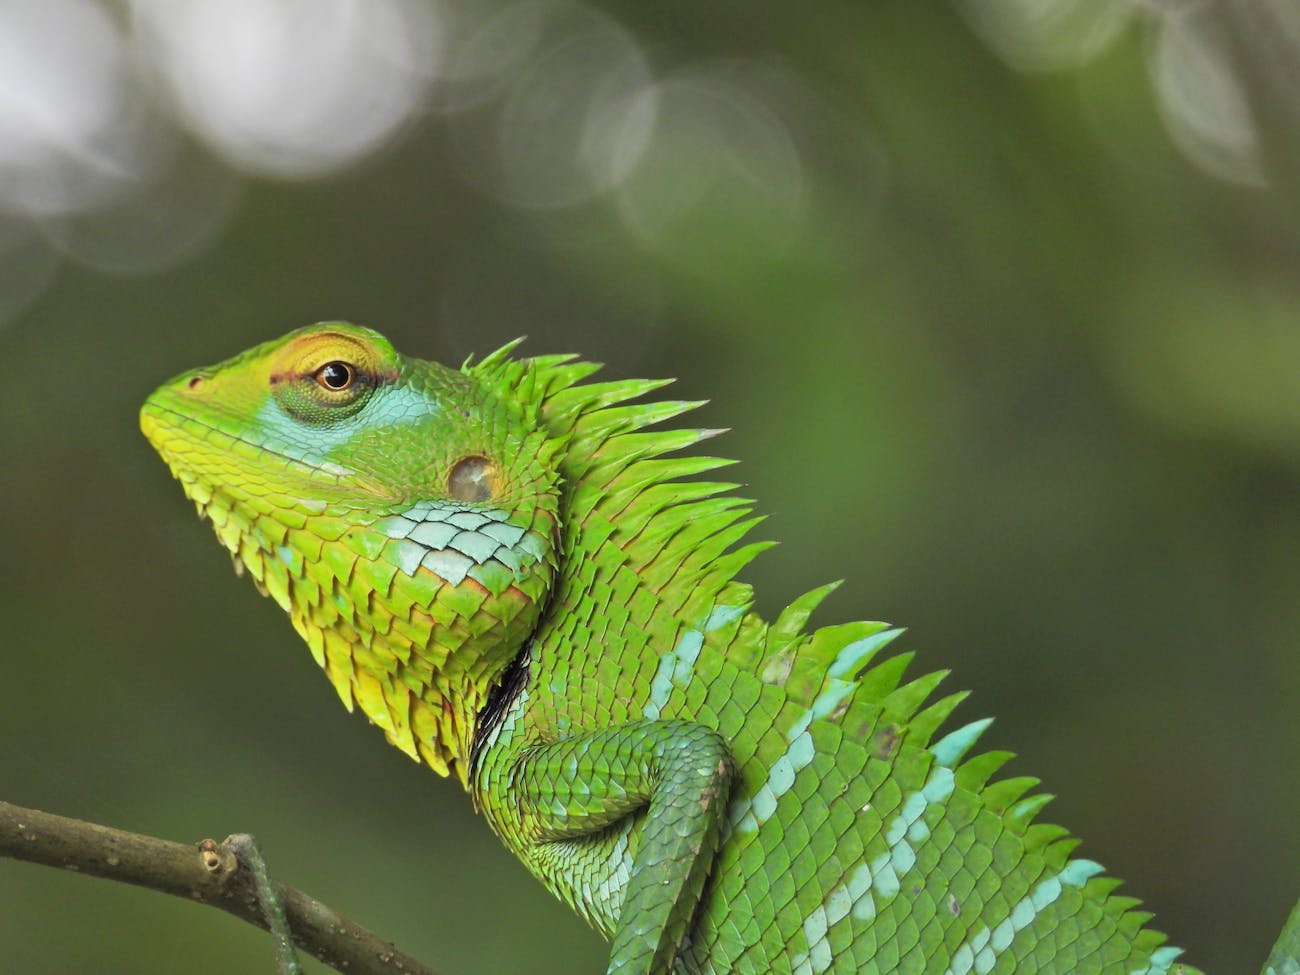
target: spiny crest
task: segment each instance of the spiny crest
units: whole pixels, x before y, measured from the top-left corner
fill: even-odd
[[[564,442],[562,469],[566,487],[566,527],[587,532],[585,548],[594,550],[592,533],[618,533],[622,557],[664,601],[663,609],[674,616],[706,611],[720,590],[769,543],[755,543],[732,549],[760,519],[749,517],[749,501],[725,493],[738,486],[729,482],[683,481],[734,462],[716,457],[664,457],[722,432],[710,429],[646,429],[699,407],[703,401],[633,401],[668,384],[671,380],[624,380],[583,384],[600,366],[565,354],[516,360],[508,357],[514,343],[465,368],[503,395],[532,410],[551,436]]]
[[[777,687],[812,719],[831,722],[883,761],[908,764],[919,787],[937,769],[947,770],[958,788],[979,799],[980,814],[995,817],[1053,870],[1065,872],[1102,901],[1117,925],[1152,950],[1164,942],[1163,934],[1143,928],[1149,917],[1132,898],[1110,896],[1120,881],[1100,875],[1101,867],[1089,860],[1069,860],[1078,843],[1063,827],[1033,821],[1053,796],[1029,793],[1040,781],[1028,775],[991,781],[1013,754],[991,750],[967,758],[992,719],[975,720],[934,738],[967,692],[930,699],[948,672],[938,671],[905,681],[911,652],[876,659],[903,631],[878,622],[855,622],[806,630],[812,612],[840,583],[828,584],[798,597],[770,625],[748,611],[753,596],[749,587],[734,580],[737,573],[771,542],[736,546],[761,518],[751,516],[750,501],[725,493],[737,487],[733,483],[683,480],[733,463],[716,457],[664,457],[721,432],[707,429],[645,430],[702,405],[691,401],[632,402],[668,381],[630,380],[583,384],[600,366],[564,355],[511,360],[515,342],[482,360],[472,371],[532,411],[553,437],[563,439],[567,526],[619,534],[622,552],[675,618],[699,622],[729,662]],[[589,533],[583,551],[594,551],[593,540]]]

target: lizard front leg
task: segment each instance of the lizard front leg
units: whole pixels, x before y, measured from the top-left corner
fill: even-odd
[[[513,795],[526,831],[538,845],[588,837],[644,809],[636,850],[613,939],[608,975],[668,975],[691,924],[716,853],[735,771],[726,742],[714,731],[686,720],[645,720],[525,749],[516,760],[511,777]]]

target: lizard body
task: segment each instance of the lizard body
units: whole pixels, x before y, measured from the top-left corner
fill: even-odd
[[[766,545],[743,541],[756,520],[729,484],[693,479],[728,462],[712,458],[664,456],[700,442],[712,431],[648,429],[698,404],[639,401],[662,382],[583,382],[597,367],[565,356],[514,359],[510,346],[458,371],[400,355],[374,331],[330,322],[300,330],[214,367],[185,373],[153,393],[142,412],[143,429],[236,560],[287,613],[348,708],[359,707],[397,748],[463,784],[500,838],[542,882],[612,941],[609,973],[838,972],[970,973],[1035,972],[1152,975],[1191,972],[1097,863],[1071,856],[1078,842],[1059,827],[1034,821],[1049,797],[1031,792],[1037,779],[992,777],[1011,755],[973,750],[988,721],[944,726],[963,693],[931,699],[943,673],[904,679],[910,654],[882,654],[899,631],[869,621],[808,630],[808,618],[833,585],[801,596],[769,624],[750,611],[753,595],[736,573]],[[1264,969],[1271,975],[1297,975],[1297,918]]]

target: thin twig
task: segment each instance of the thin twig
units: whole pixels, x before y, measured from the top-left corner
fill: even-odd
[[[274,883],[271,879],[264,855],[259,844],[250,833],[228,835],[225,844],[251,873],[260,909],[275,944],[277,975],[302,975],[301,967],[294,949],[291,929],[284,904]]]
[[[178,843],[0,802],[0,855],[137,885],[220,908],[265,930],[268,926],[250,869],[229,845],[206,840],[196,845]],[[353,975],[437,975],[433,970],[397,950],[388,942],[298,890],[283,884],[275,884],[296,945],[335,970]]]

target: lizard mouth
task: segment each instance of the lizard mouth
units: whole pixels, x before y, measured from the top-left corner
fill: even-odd
[[[201,510],[206,509],[215,492],[237,501],[245,494],[239,487],[250,481],[245,475],[255,463],[264,476],[267,465],[278,467],[277,480],[298,484],[307,491],[291,492],[293,502],[313,513],[322,513],[328,505],[346,503],[343,496],[365,495],[369,504],[375,499],[390,500],[392,492],[354,470],[327,460],[306,461],[288,454],[263,441],[250,439],[220,425],[220,416],[214,420],[158,401],[166,391],[166,386],[146,402],[139,413],[142,432]]]
[[[313,475],[323,472],[337,476],[347,471],[342,467],[331,470],[326,466],[310,464],[287,455],[265,444],[241,437],[201,417],[169,407],[151,398],[141,409],[140,422],[142,431],[153,447],[173,469],[198,469],[209,465],[193,463],[204,455],[214,457],[234,455],[262,461],[272,459],[304,474]]]
[[[217,461],[240,440],[229,433],[192,416],[163,406],[151,398],[140,411],[140,427],[146,438],[180,484],[186,497],[194,503],[201,520],[217,525],[215,511],[223,514],[237,508],[241,498],[227,486],[232,481],[230,465],[223,465],[227,476],[222,477]],[[236,568],[242,575],[242,567],[236,558]]]

